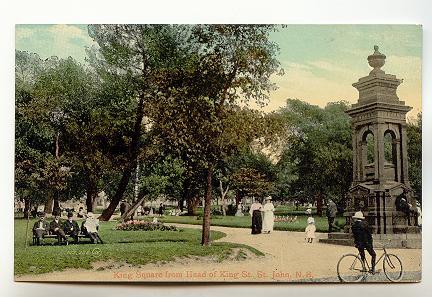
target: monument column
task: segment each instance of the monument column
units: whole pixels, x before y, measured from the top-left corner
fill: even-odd
[[[351,116],[353,132],[353,181],[349,196],[351,200],[348,204],[351,208],[346,210],[347,221],[357,210],[363,210],[372,228],[376,234],[384,234],[408,232],[407,217],[403,212],[396,210],[395,199],[404,192],[409,192],[408,200],[412,198],[408,175],[407,141],[406,130],[406,113],[410,111],[411,107],[405,105],[405,101],[400,101],[396,93],[397,87],[403,82],[394,75],[386,74],[381,68],[385,63],[386,56],[378,51],[378,46],[374,46],[374,53],[367,58],[369,65],[373,68],[367,76],[360,78],[353,86],[359,91],[359,99],[347,113]],[[391,164],[387,163],[385,157],[385,134],[387,130],[393,131],[392,158]],[[374,160],[373,164],[368,164],[368,145],[364,136],[369,129],[372,133],[374,138],[373,147]]]
[[[406,124],[402,124],[404,125],[401,125],[401,139],[402,163],[402,178],[401,182],[409,186],[410,186],[409,180],[408,169],[408,165],[407,146],[407,139],[406,128]]]

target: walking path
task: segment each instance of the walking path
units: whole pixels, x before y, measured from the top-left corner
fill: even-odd
[[[315,279],[331,282],[337,281],[336,274],[336,265],[342,254],[349,253],[356,253],[355,247],[350,247],[318,243],[318,238],[324,238],[328,235],[317,233],[317,240],[312,244],[305,243],[304,233],[300,232],[275,231],[269,234],[250,235],[250,229],[222,227],[214,226],[212,230],[222,231],[228,235],[218,241],[246,244],[253,247],[266,254],[262,257],[254,257],[244,260],[227,260],[220,262],[209,261],[205,259],[199,260],[181,260],[164,264],[150,264],[139,267],[127,265],[116,268],[106,269],[101,271],[97,270],[70,269],[66,271],[49,273],[40,275],[25,275],[16,278],[21,281],[85,281],[175,281],[237,281],[246,282],[253,281],[268,282],[281,281],[285,282],[308,281]],[[406,272],[416,272],[421,271],[421,249],[392,249],[388,252],[398,255],[401,259]],[[201,228],[201,226],[192,225],[172,224],[180,227],[195,228]],[[412,273],[407,273],[406,281],[413,281]],[[377,249],[377,257],[381,256],[381,251]],[[380,275],[373,278],[381,280]]]

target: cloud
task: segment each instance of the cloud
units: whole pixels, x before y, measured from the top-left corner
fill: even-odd
[[[27,28],[25,28],[18,26],[17,25],[15,33],[16,41],[20,41],[19,40],[31,37],[34,33],[34,30]]]
[[[91,39],[85,31],[73,25],[59,24],[58,25],[54,25],[49,28],[48,30],[56,39],[70,40],[75,38],[82,39],[83,42],[89,42],[92,40]]]
[[[358,91],[351,85],[361,77],[369,73],[359,73],[350,68],[337,65],[324,60],[317,60],[303,64],[299,63],[282,62],[286,72],[284,76],[273,76],[271,79],[279,88],[271,93],[269,103],[263,110],[267,112],[275,110],[285,105],[288,98],[297,98],[306,101],[311,104],[318,105],[323,107],[329,102],[344,100],[354,103],[358,101]],[[408,118],[414,118],[421,109],[421,58],[413,56],[389,56],[383,70],[400,78],[404,78],[404,81],[398,89],[398,95],[400,99],[406,101],[406,104],[413,107],[413,110],[408,114]],[[325,74],[316,70],[326,70]]]
[[[318,60],[316,61],[308,62],[308,64],[313,66],[319,69],[334,73],[336,72],[340,72],[344,73],[348,72],[347,68],[339,66],[324,60]]]

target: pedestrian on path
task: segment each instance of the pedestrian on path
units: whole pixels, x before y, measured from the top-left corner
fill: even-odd
[[[313,217],[309,217],[307,220],[307,225],[305,231],[305,236],[308,243],[313,243],[313,239],[315,238],[315,232],[316,230],[315,221]]]
[[[251,206],[249,212],[252,218],[252,224],[251,229],[252,229],[251,233],[254,234],[260,234],[262,229],[262,215],[261,213],[262,209],[262,205],[260,202],[256,201]]]
[[[272,199],[269,195],[266,199],[266,202],[263,208],[264,215],[263,226],[262,232],[267,234],[273,231],[274,223],[274,209],[275,209],[273,204],[271,201]]]
[[[327,206],[327,210],[326,214],[328,219],[328,224],[329,228],[328,229],[328,233],[329,233],[333,232],[333,228],[335,228],[334,223],[337,212],[337,207],[333,200],[329,199],[328,202]]]

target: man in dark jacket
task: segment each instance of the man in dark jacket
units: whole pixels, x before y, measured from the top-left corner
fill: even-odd
[[[50,228],[50,232],[58,236],[60,242],[63,241],[67,246],[68,242],[68,241],[63,230],[63,224],[60,218],[60,213],[56,212],[54,212],[54,217],[53,221],[51,221],[49,226]]]
[[[371,273],[375,273],[376,254],[373,248],[373,242],[372,235],[369,228],[367,224],[364,220],[365,218],[362,212],[358,210],[353,217],[354,222],[351,227],[354,238],[355,245],[359,251],[362,261],[366,262],[364,249],[367,250],[371,257]]]
[[[337,212],[337,207],[335,203],[330,199],[329,199],[327,207],[327,210],[326,215],[328,219],[328,224],[329,228],[328,229],[328,233],[334,232],[333,231],[334,226],[334,222]]]
[[[63,229],[65,233],[66,234],[70,236],[74,239],[74,243],[78,243],[78,235],[80,231],[80,229],[77,222],[73,220],[73,214],[74,213],[70,212],[68,214],[68,219],[64,224]]]
[[[42,240],[44,236],[48,234],[50,228],[49,224],[45,219],[45,214],[46,213],[42,212],[37,213],[39,219],[38,221],[34,223],[33,229],[33,233],[36,238],[36,244],[39,245],[41,244],[41,240]]]

